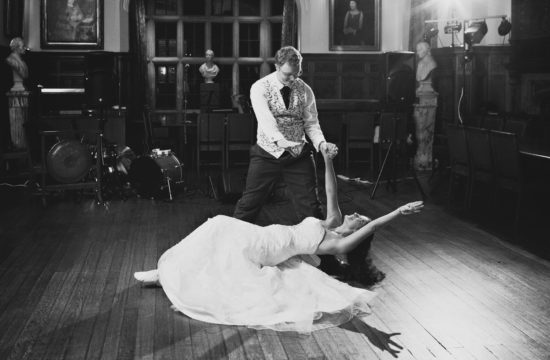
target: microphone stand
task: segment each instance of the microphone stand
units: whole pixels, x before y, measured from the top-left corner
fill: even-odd
[[[190,65],[189,64],[185,64],[184,68],[184,72],[183,93],[183,100],[184,104],[183,121],[184,124],[183,129],[184,144],[187,145],[187,108],[188,102],[187,97],[189,89],[188,88],[188,70]]]

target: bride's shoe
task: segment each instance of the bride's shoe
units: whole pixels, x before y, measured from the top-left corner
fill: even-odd
[[[157,268],[153,270],[141,272],[135,272],[134,274],[134,278],[139,281],[144,285],[149,286],[153,285],[158,286],[160,286],[159,276]]]

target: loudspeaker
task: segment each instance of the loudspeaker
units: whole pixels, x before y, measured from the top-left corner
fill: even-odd
[[[114,60],[114,54],[107,52],[91,52],[86,55],[85,64],[86,68],[85,87],[86,99],[88,107],[94,108],[103,106],[108,107],[115,103],[116,85],[115,87]]]
[[[411,106],[415,100],[415,52],[388,52],[384,54],[385,58],[385,101],[386,105],[395,106]]]

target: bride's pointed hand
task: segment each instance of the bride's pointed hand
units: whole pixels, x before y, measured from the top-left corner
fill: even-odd
[[[401,214],[403,215],[407,215],[417,213],[421,211],[421,210],[424,206],[423,201],[415,201],[402,206],[398,209]]]

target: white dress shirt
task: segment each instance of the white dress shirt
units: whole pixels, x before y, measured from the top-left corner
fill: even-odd
[[[300,152],[306,142],[305,135],[311,140],[315,149],[319,152],[319,146],[325,139],[319,124],[318,115],[314,94],[310,87],[301,79],[297,79],[290,85],[291,91],[289,108],[287,109],[280,91],[285,86],[277,79],[277,73],[273,72],[253,84],[250,91],[250,97],[252,106],[258,122],[257,141],[258,145],[278,159],[284,153],[285,149],[277,146],[276,142],[283,139],[302,143],[296,150]]]

